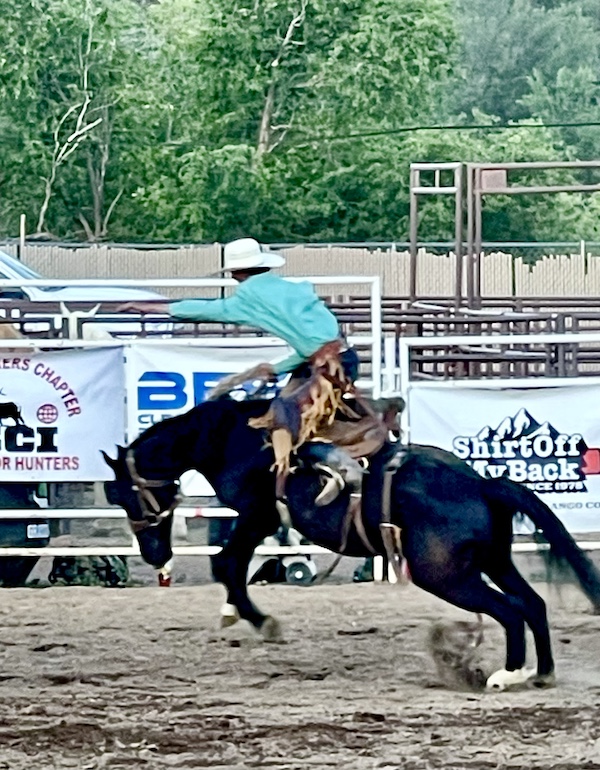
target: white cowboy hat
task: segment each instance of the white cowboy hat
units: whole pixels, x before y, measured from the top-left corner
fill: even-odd
[[[254,238],[241,238],[226,244],[224,248],[224,265],[222,271],[231,270],[229,271],[242,270],[256,268],[271,268],[280,267],[285,264],[285,258],[275,252],[263,251],[260,244]]]

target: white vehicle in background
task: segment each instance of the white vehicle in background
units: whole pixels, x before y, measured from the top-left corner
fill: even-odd
[[[85,317],[98,303],[117,303],[129,301],[162,300],[164,296],[150,290],[131,287],[103,286],[28,286],[0,287],[0,303],[6,300],[15,300],[45,303],[56,303],[70,310],[69,303],[89,303],[88,313],[83,312],[80,317]],[[43,276],[15,258],[0,250],[0,280],[42,280]],[[131,320],[110,323],[110,313],[102,313],[102,322],[89,322],[89,326],[98,327],[117,336],[127,336],[141,332],[143,327],[139,322]],[[28,312],[26,317],[33,321],[26,323],[24,330],[29,333],[47,331],[49,325],[32,320],[40,314],[48,318],[48,313]],[[145,328],[148,332],[169,334],[173,329],[173,323],[146,323]],[[0,308],[0,314],[4,317],[20,318],[21,314],[18,309],[7,313],[7,308]],[[53,328],[60,329],[64,315],[56,314]]]

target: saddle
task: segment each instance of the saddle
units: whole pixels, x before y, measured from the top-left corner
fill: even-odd
[[[400,398],[383,398],[375,400],[369,400],[360,396],[360,404],[364,413],[359,419],[350,421],[339,418],[335,419],[333,423],[320,430],[314,440],[332,443],[342,448],[354,459],[368,459],[382,448],[390,432],[399,437],[399,429],[397,418],[404,406],[404,400]]]

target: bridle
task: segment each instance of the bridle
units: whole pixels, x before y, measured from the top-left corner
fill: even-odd
[[[126,455],[126,463],[132,482],[132,490],[136,493],[139,505],[143,515],[141,520],[129,518],[130,526],[135,534],[148,528],[157,526],[175,510],[182,500],[182,496],[177,493],[168,509],[161,511],[157,499],[150,489],[163,487],[173,484],[178,488],[178,480],[163,480],[145,479],[137,472],[133,450],[129,449]]]

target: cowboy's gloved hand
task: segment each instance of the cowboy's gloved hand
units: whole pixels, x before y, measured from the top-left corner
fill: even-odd
[[[256,369],[256,378],[262,380],[266,382],[272,381],[276,381],[277,377],[272,365],[268,363],[261,363]]]
[[[267,363],[262,363],[243,372],[227,376],[221,379],[214,389],[211,392],[207,400],[216,400],[222,396],[230,392],[235,388],[244,383],[259,380],[263,383],[272,381],[276,381],[277,377],[271,365]]]

